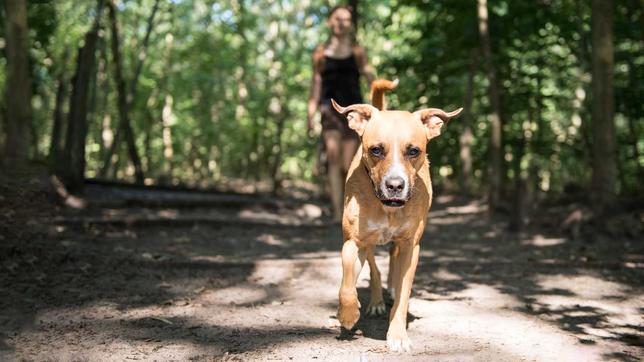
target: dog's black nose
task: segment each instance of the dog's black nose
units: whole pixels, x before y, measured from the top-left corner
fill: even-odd
[[[405,186],[405,182],[403,178],[401,177],[392,177],[385,180],[385,186],[388,192],[389,193],[393,194],[397,194],[402,192]]]

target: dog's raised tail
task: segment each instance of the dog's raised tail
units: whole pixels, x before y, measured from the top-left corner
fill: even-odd
[[[378,79],[373,81],[371,87],[371,102],[374,107],[380,110],[384,110],[386,106],[385,103],[385,98],[384,96],[386,92],[395,89],[398,84],[398,79],[391,81],[384,79]]]

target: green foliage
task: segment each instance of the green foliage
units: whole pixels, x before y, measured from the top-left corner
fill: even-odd
[[[323,1],[175,0],[160,2],[136,94],[132,100],[130,114],[147,177],[182,182],[216,182],[229,177],[264,179],[271,177],[271,165],[279,160],[279,178],[311,179],[317,140],[307,139],[304,119],[311,76],[311,52],[316,44],[326,39],[325,14],[330,4]],[[568,185],[586,187],[590,177],[590,46],[590,5],[578,0],[520,1],[490,0],[490,31],[504,114],[504,146],[508,181],[521,175],[543,191],[561,191]],[[381,77],[400,79],[399,88],[390,95],[389,107],[411,110],[429,106],[452,110],[463,104],[470,65],[475,65],[473,116],[473,155],[474,177],[479,188],[486,185],[489,104],[477,30],[476,2],[472,0],[398,0],[387,3],[373,0],[359,1],[360,21],[357,39],[367,47],[369,58]],[[29,20],[32,32],[35,128],[39,136],[38,154],[47,153],[56,86],[60,78],[68,82],[74,70],[77,51],[96,14],[95,1],[58,0],[29,2]],[[623,193],[637,192],[644,162],[643,117],[644,58],[641,23],[642,11],[636,2],[617,3],[614,22],[615,64],[615,102],[621,189]],[[103,155],[118,122],[109,48],[109,32],[102,30],[101,38],[87,149],[88,160],[87,176],[95,176],[102,167]],[[153,0],[117,0],[125,75],[128,85],[134,75]],[[459,145],[462,123],[457,119],[448,125],[446,133],[429,146],[436,184],[455,185],[460,172]],[[132,174],[125,147],[119,147],[116,177],[131,178]],[[0,58],[0,86],[4,87],[4,58]],[[277,136],[279,122],[285,122],[280,141]],[[276,155],[281,145],[281,159]],[[101,22],[107,27],[107,16]]]

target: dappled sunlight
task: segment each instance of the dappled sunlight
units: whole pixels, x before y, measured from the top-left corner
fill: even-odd
[[[437,280],[448,281],[453,281],[462,280],[462,277],[457,274],[451,272],[445,268],[439,268],[439,269],[433,272],[431,277]]]
[[[521,243],[522,245],[529,246],[543,247],[554,246],[562,244],[566,242],[566,238],[547,238],[542,235],[538,234],[530,238],[523,240]]]
[[[0,361],[267,361],[608,361],[635,362],[644,357],[644,129],[642,99],[644,0],[438,1],[204,0],[8,0],[0,6],[0,140]],[[407,353],[392,353],[387,346],[407,348],[406,322],[413,349]]]
[[[285,245],[284,241],[272,234],[262,234],[256,238],[257,241],[265,243],[269,245],[283,246]]]
[[[250,204],[244,199],[230,199],[225,206],[188,208],[178,198],[172,200],[176,207],[113,207],[119,200],[111,200],[103,215],[114,218],[129,218],[128,209],[136,217],[149,218],[150,224],[85,224],[81,221],[50,226],[61,255],[52,261],[62,269],[51,277],[35,275],[46,283],[20,282],[11,297],[32,306],[21,325],[12,319],[10,328],[18,334],[0,340],[0,344],[14,349],[21,344],[45,341],[52,347],[69,352],[70,360],[79,355],[108,359],[111,355],[143,359],[197,359],[230,356],[250,359],[291,356],[303,359],[346,359],[351,352],[358,358],[408,360],[435,358],[442,360],[597,360],[606,355],[630,356],[640,343],[642,295],[630,279],[614,278],[617,265],[639,262],[636,252],[602,265],[573,240],[543,232],[507,233],[505,220],[486,220],[467,199],[453,198],[450,204],[434,204],[441,216],[431,217],[423,240],[407,320],[414,350],[408,355],[388,355],[385,344],[388,316],[367,316],[365,309],[369,304],[369,268],[366,263],[356,283],[363,313],[350,337],[343,339],[336,317],[341,270],[342,231],[339,225],[312,225],[307,219],[317,208],[271,200]],[[385,288],[389,267],[389,245],[376,248],[375,255]],[[18,266],[30,271],[35,259],[29,256]],[[83,217],[92,219],[101,213],[99,209],[89,209]],[[43,356],[36,351],[20,350],[24,356]],[[385,305],[391,309],[391,295],[385,290]],[[640,268],[620,268],[636,276]],[[180,220],[198,220],[193,223],[169,223]],[[297,220],[300,224],[287,225],[285,219]],[[33,301],[35,294],[45,297]]]
[[[443,353],[455,353],[459,356],[455,360],[466,359],[475,351],[481,360],[514,360],[518,359],[539,360],[565,360],[570,361],[599,359],[599,351],[595,348],[581,345],[576,339],[564,333],[556,327],[519,313],[497,309],[502,303],[496,306],[488,305],[491,300],[499,297],[508,304],[517,303],[509,297],[503,297],[489,288],[474,286],[472,290],[464,293],[474,298],[467,301],[426,301],[413,299],[410,304],[410,312],[420,317],[410,325],[409,330],[412,339],[419,340],[422,345],[432,344],[428,341],[453,340],[463,341],[440,348]]]
[[[471,300],[473,305],[475,305],[479,308],[484,309],[496,310],[513,309],[521,305],[518,299],[514,296],[500,292],[496,287],[482,284],[466,283],[466,289],[451,294],[457,298]]]
[[[545,291],[552,290],[564,290],[569,292],[576,296],[580,297],[586,300],[594,300],[612,296],[621,296],[626,295],[628,288],[624,285],[618,283],[607,281],[603,279],[589,275],[572,276],[568,275],[543,275],[537,277],[535,281],[537,285]]]

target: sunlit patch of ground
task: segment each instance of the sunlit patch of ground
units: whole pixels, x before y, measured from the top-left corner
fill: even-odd
[[[0,360],[272,360],[331,360],[548,361],[638,360],[642,354],[643,269],[636,265],[626,269],[625,263],[636,263],[642,251],[625,242],[585,243],[538,230],[509,235],[504,220],[487,220],[482,202],[449,197],[437,197],[424,240],[407,321],[414,349],[408,354],[390,354],[386,349],[387,316],[361,318],[354,333],[341,339],[335,316],[341,272],[339,253],[342,241],[338,224],[310,227],[306,218],[297,215],[298,206],[278,214],[303,220],[303,224],[283,223],[267,209],[251,207],[255,216],[261,215],[268,224],[239,223],[239,210],[212,211],[237,222],[168,226],[164,222],[180,215],[150,211],[159,223],[139,228],[120,225],[53,225],[45,254],[16,256],[12,272],[2,275],[0,321]],[[357,289],[364,309],[368,303],[368,269],[365,265]],[[377,262],[386,281],[388,262],[387,247],[377,249]],[[129,217],[127,208],[101,217]]]

